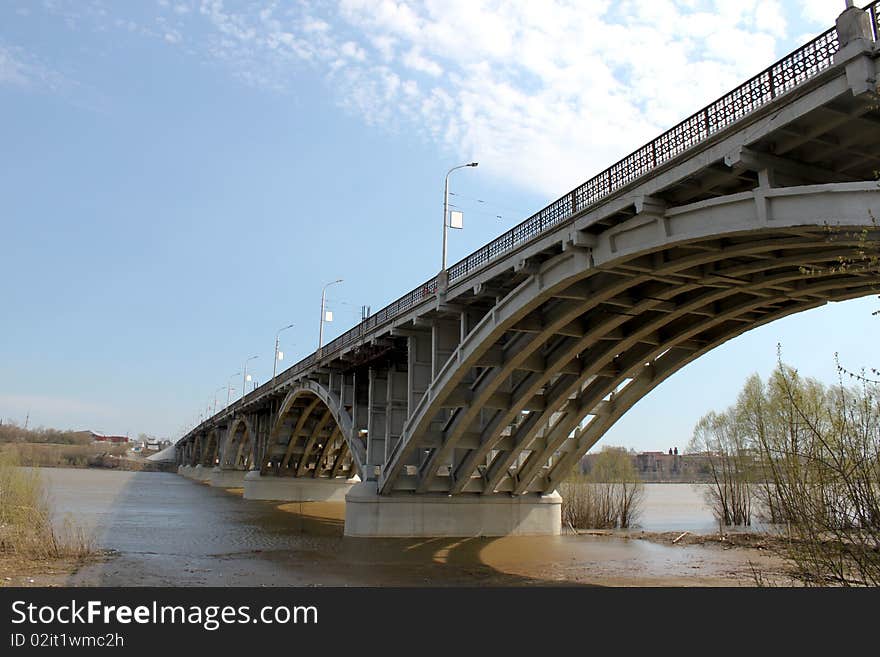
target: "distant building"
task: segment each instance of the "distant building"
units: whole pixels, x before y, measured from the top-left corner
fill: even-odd
[[[678,448],[674,447],[665,451],[649,451],[630,454],[633,466],[640,479],[647,482],[693,482],[706,481],[709,476],[708,462],[705,454],[680,454]],[[591,453],[584,456],[580,462],[581,473],[590,473],[594,461],[599,453]]]
[[[665,479],[664,475],[672,475],[676,476],[680,474],[682,470],[682,456],[678,454],[677,447],[675,450],[671,449],[666,452],[655,451],[639,453],[635,455],[635,461],[634,465],[637,471],[642,475],[647,474],[658,479]]]
[[[93,443],[100,444],[126,444],[130,441],[128,436],[110,435],[106,435],[94,432],[95,431],[89,431]]]

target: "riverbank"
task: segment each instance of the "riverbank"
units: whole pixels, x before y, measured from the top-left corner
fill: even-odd
[[[130,456],[128,448],[123,446],[112,447],[90,444],[83,445],[75,444],[14,442],[12,443],[0,443],[0,459],[7,458],[24,466],[47,468],[99,468],[132,471],[168,472],[176,471],[176,464],[149,461],[142,457]]]
[[[0,555],[0,587],[37,587],[62,586],[83,567],[113,558],[111,553],[105,554],[97,553],[87,558],[40,559],[31,557],[23,557],[15,555]]]

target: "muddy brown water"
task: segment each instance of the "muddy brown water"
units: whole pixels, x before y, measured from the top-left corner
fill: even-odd
[[[256,586],[565,585],[738,585],[751,583],[751,561],[769,569],[778,565],[769,555],[706,545],[675,546],[618,536],[568,535],[553,537],[519,537],[454,539],[362,539],[343,537],[344,504],[278,503],[242,499],[240,491],[217,489],[170,473],[128,472],[82,469],[42,469],[59,523],[66,517],[87,529],[109,556],[56,583],[77,586],[245,585]],[[642,524],[647,531],[712,531],[712,516],[702,503],[701,492],[688,485],[649,484]]]

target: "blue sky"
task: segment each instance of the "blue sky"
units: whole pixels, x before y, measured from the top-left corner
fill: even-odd
[[[345,283],[330,288],[328,340],[356,323],[363,303],[377,310],[439,270],[443,174],[453,165],[476,159],[481,166],[453,174],[454,203],[464,211],[466,228],[450,235],[450,260],[460,258],[832,24],[843,0],[710,2],[694,0],[609,3],[345,0],[338,2],[87,2],[3,0],[0,4],[0,281],[0,417],[38,425],[175,437],[218,399],[222,405],[230,377],[240,395],[242,362],[255,354],[248,367],[260,384],[271,375],[275,331],[294,322],[282,339],[286,367],[316,348],[321,286],[340,277]],[[851,368],[878,363],[876,299],[868,298],[804,313],[749,333],[688,367],[635,407],[602,442],[643,449],[683,447],[701,413],[730,404],[747,374],[771,370],[781,342],[786,360],[808,374],[833,381],[835,350]]]

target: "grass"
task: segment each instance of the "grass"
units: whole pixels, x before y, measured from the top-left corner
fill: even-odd
[[[0,459],[8,459],[12,462],[25,466],[54,467],[87,467],[93,464],[105,455],[118,456],[125,456],[127,452],[127,447],[108,447],[100,445],[78,445],[43,443],[2,443],[0,447]]]
[[[68,519],[59,526],[52,522],[52,508],[43,482],[38,469],[20,467],[17,458],[5,452],[0,457],[0,557],[22,560],[39,561],[58,559],[84,559],[95,554],[94,539],[81,528],[77,526]]]

